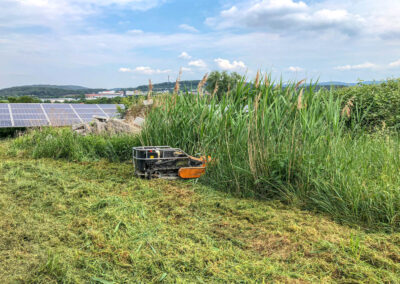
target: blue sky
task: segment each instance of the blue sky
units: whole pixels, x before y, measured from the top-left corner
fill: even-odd
[[[150,78],[155,82],[174,81],[182,67],[182,79],[199,79],[207,72],[214,70],[235,71],[253,78],[258,69],[271,73],[273,77],[288,80],[299,80],[306,78],[310,80],[354,82],[358,80],[379,80],[400,75],[400,0],[302,0],[201,0],[197,1],[177,0],[0,0],[0,88],[18,85],[35,84],[73,84],[91,87],[126,87],[146,84]]]

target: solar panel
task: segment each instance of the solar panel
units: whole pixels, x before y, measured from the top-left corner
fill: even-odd
[[[72,107],[77,110],[80,109],[98,109],[97,105],[95,104],[71,104]]]
[[[94,116],[116,117],[118,116],[117,105],[108,104],[104,105],[88,104],[31,104],[27,103],[19,104],[14,103],[10,104],[0,104],[0,127],[26,127],[45,126],[49,125],[56,126],[65,126],[85,122],[90,122]]]
[[[28,103],[26,104],[12,103],[8,105],[12,106],[11,107],[11,109],[41,109],[41,104],[28,104]]]
[[[117,110],[109,109],[104,109],[102,110],[106,113],[117,113]]]
[[[67,126],[75,124],[78,124],[82,122],[81,120],[77,119],[64,119],[60,120],[55,119],[51,120],[51,125],[54,126]]]
[[[80,123],[82,122],[76,114],[72,107],[68,104],[43,104],[43,107],[46,113],[48,118],[53,126],[62,126],[75,124]]]
[[[14,120],[14,126],[17,127],[27,127],[44,126],[48,126],[49,124],[47,120],[36,120],[33,119],[29,120]]]
[[[0,127],[12,127],[12,123],[11,120],[4,120],[0,119]]]
[[[42,104],[42,106],[46,109],[71,109],[70,104]]]
[[[117,106],[123,107],[123,105],[107,104],[100,104],[102,105],[98,105],[103,109],[117,109]]]

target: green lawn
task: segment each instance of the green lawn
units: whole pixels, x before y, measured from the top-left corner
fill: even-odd
[[[112,283],[158,282],[173,283],[231,282],[322,283],[336,282],[349,283],[400,283],[400,233],[391,234],[375,233],[340,225],[319,214],[315,214],[284,205],[277,201],[261,201],[235,198],[192,182],[154,180],[150,181],[135,179],[131,165],[104,162],[76,163],[46,159],[15,158],[7,156],[7,141],[0,142],[0,283],[28,282],[43,283]]]

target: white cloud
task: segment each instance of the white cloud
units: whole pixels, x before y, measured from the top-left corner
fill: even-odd
[[[62,83],[67,81],[95,87],[108,85],[114,86],[141,84],[146,76],[109,76],[118,71],[119,66],[137,73],[124,73],[138,75],[142,72],[158,73],[169,67],[175,71],[181,65],[191,68],[190,78],[200,78],[203,69],[185,64],[200,58],[204,59],[211,69],[218,66],[212,59],[220,57],[230,59],[229,65],[234,65],[233,59],[240,59],[252,70],[261,69],[269,73],[275,66],[277,76],[295,63],[307,70],[307,75],[324,80],[356,81],[361,72],[338,72],[332,68],[341,64],[364,63],[377,57],[380,61],[378,67],[362,74],[366,80],[386,78],[393,75],[396,66],[395,59],[399,59],[398,52],[400,41],[399,0],[359,0],[355,1],[341,0],[323,0],[313,1],[305,0],[281,1],[249,0],[247,6],[238,3],[230,14],[217,14],[216,23],[220,29],[226,24],[228,29],[202,31],[198,33],[157,31],[157,27],[151,28],[152,32],[133,30],[128,32],[124,29],[136,29],[133,19],[117,27],[108,25],[108,21],[97,25],[103,16],[129,13],[129,7],[119,3],[107,6],[100,0],[90,5],[84,0],[80,7],[77,0],[46,0],[28,1],[29,5],[15,0],[1,0],[0,11],[0,59],[0,86],[45,82]],[[354,29],[339,25],[341,33],[335,27],[340,18],[347,23],[349,15],[357,15],[361,17]],[[186,61],[177,59],[182,49],[197,56]],[[259,16],[264,12],[262,3],[276,3],[266,10],[271,14],[265,19]],[[247,10],[260,2],[260,9],[253,11],[253,19]],[[361,25],[362,31],[349,38],[345,31],[358,31]],[[344,70],[357,70],[357,65],[339,66]],[[136,66],[151,66],[150,70],[133,71]],[[165,74],[152,75],[166,81]],[[36,72],[39,65],[43,67],[41,72]],[[178,24],[186,21],[183,15]],[[314,31],[307,35],[301,31]],[[237,3],[244,0],[226,1]],[[284,76],[296,75],[285,72]],[[220,10],[230,10],[230,6]],[[124,17],[115,21],[128,19]],[[242,9],[244,16],[239,15]]]
[[[291,72],[300,72],[304,71],[304,68],[299,67],[295,66],[290,66],[287,70]]]
[[[139,66],[134,69],[133,72],[139,73],[147,75],[162,74],[168,73],[172,71],[169,69],[164,70],[156,69],[152,69],[151,67],[145,66]]]
[[[187,60],[192,58],[192,56],[191,56],[186,52],[182,52],[178,57],[183,59],[187,59]]]
[[[121,9],[145,11],[162,4],[168,0],[6,0],[1,2],[0,17],[0,27],[12,27],[39,26],[48,28],[54,30],[61,27],[68,28],[72,28],[72,24],[83,23],[89,16],[105,14],[108,9]]]
[[[366,63],[354,65],[350,65],[338,66],[334,68],[335,70],[344,71],[355,70],[368,69],[372,69],[377,67],[377,65],[369,62],[366,62]]]
[[[164,70],[158,69],[152,69],[151,67],[145,66],[139,66],[134,69],[123,67],[119,68],[119,72],[127,73],[129,72],[133,72],[148,75],[163,74],[171,72],[173,70],[168,69]]]
[[[205,68],[207,68],[207,64],[201,59],[197,59],[199,60],[194,60],[189,62],[188,65],[191,66],[204,69]]]
[[[234,60],[232,63],[228,60],[226,59],[218,58],[213,61],[217,63],[218,67],[224,70],[228,70],[232,71],[235,70],[246,69],[246,66],[243,61],[238,61]]]
[[[132,29],[134,30],[129,30],[128,33],[131,34],[143,34],[143,30],[137,29]]]
[[[195,32],[193,33],[199,32],[196,28],[187,24],[183,24],[179,25],[179,28],[186,31],[191,32]]]
[[[119,72],[124,72],[122,73],[131,72],[133,71],[129,68],[121,67],[120,69],[119,67]]]
[[[400,60],[396,60],[398,61],[391,62],[389,65],[389,67],[393,68],[398,67],[400,67]]]
[[[191,72],[192,71],[191,68],[183,67],[181,68],[182,72]]]
[[[334,9],[322,8],[315,4],[310,6],[303,2],[296,2],[292,0],[257,0],[250,3],[245,1],[226,10],[221,11],[218,17],[206,18],[206,24],[220,29],[229,28],[237,28],[268,29],[272,31],[277,31],[287,33],[291,31],[320,31],[330,29],[340,31],[347,34],[353,34],[358,32],[365,21],[362,17],[357,14],[348,12],[346,9]]]

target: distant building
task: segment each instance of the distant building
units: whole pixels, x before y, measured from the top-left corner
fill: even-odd
[[[101,95],[114,95],[118,92],[114,91],[102,91],[97,94]]]
[[[73,102],[77,100],[78,99],[72,98],[45,98],[41,99],[42,102],[49,101],[52,103],[58,103]]]
[[[98,94],[92,93],[94,94],[85,94],[85,99],[90,100],[101,98],[102,96]]]
[[[126,96],[134,96],[135,94],[135,92],[133,91],[127,91],[125,92]]]
[[[125,94],[121,91],[118,92],[114,91],[103,91],[96,94],[95,93],[89,94],[85,94],[86,101],[87,100],[92,100],[102,98],[110,98],[123,97],[124,95]]]

